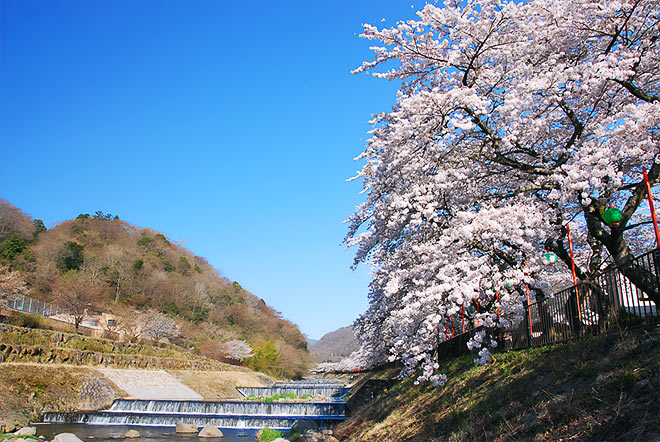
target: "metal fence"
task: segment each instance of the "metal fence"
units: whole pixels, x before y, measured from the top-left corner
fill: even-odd
[[[589,281],[583,281],[572,287],[558,292],[551,296],[537,299],[528,305],[525,301],[523,316],[511,321],[512,326],[502,329],[495,329],[493,338],[499,342],[496,351],[527,348],[562,342],[581,337],[585,334],[596,335],[612,329],[618,324],[638,324],[660,320],[659,308],[652,299],[657,299],[660,292],[660,248],[640,256],[619,267],[611,266]],[[439,361],[470,353],[467,343],[476,333],[485,329],[478,326],[465,328],[464,322],[460,324],[455,320],[451,327],[451,338],[439,344],[437,352]],[[454,335],[454,328],[460,329],[460,334]]]
[[[23,296],[9,301],[8,306],[11,309],[22,311],[27,313],[36,314],[46,317],[54,316],[64,311],[61,307],[38,300]]]

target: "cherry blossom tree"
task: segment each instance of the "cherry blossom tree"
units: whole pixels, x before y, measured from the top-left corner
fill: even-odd
[[[253,349],[245,341],[241,340],[232,340],[226,343],[226,353],[227,357],[236,360],[240,361],[247,358],[252,357],[254,354]]]
[[[443,383],[433,356],[448,317],[478,304],[482,310],[469,313],[469,320],[479,320],[488,327],[500,327],[521,315],[522,285],[527,282],[540,297],[570,278],[565,270],[570,262],[566,224],[570,222],[576,248],[577,277],[589,280],[609,260],[619,265],[631,262],[633,245],[650,248],[648,220],[644,213],[645,187],[641,173],[644,166],[652,183],[659,179],[660,163],[656,159],[660,146],[660,4],[655,0],[533,0],[523,4],[501,0],[449,0],[440,5],[426,5],[415,19],[382,29],[366,24],[362,37],[376,41],[375,60],[363,63],[355,72],[372,72],[376,77],[401,82],[394,110],[374,116],[371,140],[358,158],[365,163],[355,178],[363,181],[366,198],[350,219],[346,244],[356,248],[355,264],[369,260],[375,266],[368,309],[354,326],[364,346],[358,357],[368,354],[371,363],[395,358],[404,362],[404,376],[421,369],[420,379]],[[645,284],[644,272],[629,265],[626,275],[658,305],[658,290]],[[565,264],[560,272],[548,273],[542,257],[545,250],[553,250]],[[609,205],[620,208],[624,217],[616,226],[607,225],[602,214]],[[469,344],[479,351],[480,361],[487,360],[490,338],[481,334]],[[502,294],[498,303],[491,287]],[[503,314],[499,320],[494,313],[498,306]]]
[[[180,332],[176,324],[175,320],[159,312],[146,312],[140,316],[140,336],[148,337],[150,339],[155,342],[164,339],[170,340],[180,336]]]
[[[6,308],[11,301],[21,296],[25,296],[28,292],[28,288],[24,278],[19,272],[11,272],[7,266],[0,266],[0,308]]]

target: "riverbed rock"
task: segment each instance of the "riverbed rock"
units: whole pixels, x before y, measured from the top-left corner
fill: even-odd
[[[83,442],[82,440],[78,438],[75,434],[71,433],[61,433],[57,435],[56,435],[52,442]]]
[[[115,398],[115,393],[113,389],[107,381],[100,377],[85,378],[79,389],[78,398],[78,408],[81,410],[92,410],[105,409],[111,406]]]
[[[36,434],[36,427],[24,427],[13,433],[15,435],[35,436]]]
[[[306,432],[298,435],[290,439],[293,442],[338,442],[338,439],[331,435],[332,431],[328,430],[314,431],[316,430],[307,430]]]
[[[310,430],[316,431],[319,427],[319,422],[311,419],[307,419],[303,420],[296,420],[293,425],[291,429],[292,432],[296,432],[302,434]]]
[[[209,425],[207,425],[199,432],[198,437],[205,438],[213,437],[216,438],[222,437],[224,436],[222,432],[221,432],[219,428]]]
[[[176,426],[176,433],[197,433],[199,428],[195,425],[182,423],[177,423]]]
[[[126,438],[138,438],[140,437],[140,433],[137,431],[132,429],[128,431],[124,434],[125,439]]]

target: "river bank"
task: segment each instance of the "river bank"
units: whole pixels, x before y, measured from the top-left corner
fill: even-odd
[[[246,371],[234,372],[203,372],[183,371],[155,372],[151,370],[111,370],[58,364],[8,363],[0,363],[0,390],[2,397],[0,404],[0,431],[10,431],[14,428],[27,425],[31,422],[39,422],[46,412],[64,412],[107,409],[117,398],[134,397],[155,398],[152,393],[158,393],[160,398],[172,395],[185,396],[184,392],[189,392],[189,399],[202,398],[206,400],[238,399],[242,396],[236,391],[236,386],[264,387],[274,383],[272,379],[260,373]],[[154,384],[160,379],[168,380],[166,385],[161,386]]]
[[[492,360],[484,366],[475,365],[473,354],[441,363],[440,371],[449,377],[445,387],[434,387],[427,383],[414,386],[414,379],[398,380],[394,369],[372,372],[363,381],[364,387],[354,392],[347,405],[349,418],[335,428],[336,437],[343,441],[368,442],[492,441],[496,442],[577,440],[582,441],[658,442],[660,435],[660,326],[650,326],[603,335],[586,337],[580,341],[492,355]]]

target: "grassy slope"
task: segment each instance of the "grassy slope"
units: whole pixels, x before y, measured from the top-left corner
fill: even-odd
[[[357,441],[543,441],[547,440],[624,441],[660,441],[660,326],[646,331],[638,329],[605,336],[587,337],[583,341],[495,355],[487,366],[475,366],[470,356],[443,363],[441,369],[450,379],[445,387],[435,388],[427,384],[417,386],[409,379],[398,383],[376,396],[373,402],[360,405],[352,411],[350,418],[335,430],[344,440]]]
[[[32,421],[37,421],[44,412],[53,411],[73,411],[79,408],[79,393],[86,380],[102,377],[99,373],[91,368],[54,365],[24,364],[5,364],[0,364],[0,390],[2,399],[0,401],[0,426],[9,425],[23,426]],[[110,382],[106,381],[119,398],[126,394]]]
[[[273,384],[273,379],[259,372],[246,371],[207,371],[177,370],[166,370],[172,375],[185,385],[197,392],[207,400],[223,400],[242,399],[243,397],[236,389],[237,386],[255,387],[266,387]]]

